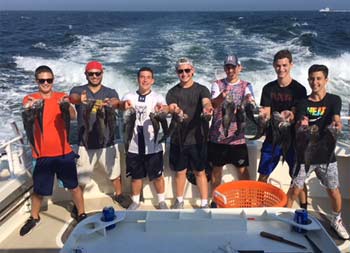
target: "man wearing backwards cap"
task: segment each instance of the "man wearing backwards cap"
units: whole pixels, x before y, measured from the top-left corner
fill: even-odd
[[[241,71],[241,65],[236,55],[228,55],[224,61],[224,70],[226,74],[226,78],[213,82],[211,89],[212,103],[214,108],[213,119],[209,133],[208,154],[208,160],[213,165],[212,178],[212,191],[221,183],[223,166],[226,164],[233,164],[238,170],[238,178],[241,180],[249,180],[249,172],[246,166],[249,166],[248,151],[244,135],[244,129],[239,129],[239,122],[237,122],[237,117],[233,117],[232,122],[230,122],[226,137],[223,125],[223,113],[230,98],[234,102],[236,109],[235,111],[237,116],[237,107],[244,108],[244,104],[254,101],[253,88],[250,83],[242,80],[238,77]],[[211,207],[216,207],[215,202],[211,202]]]
[[[102,84],[103,72],[103,67],[101,63],[97,61],[91,61],[86,65],[85,74],[88,83],[84,85],[73,87],[70,92],[71,101],[75,104],[78,115],[77,114],[78,124],[78,136],[79,146],[78,153],[80,157],[77,162],[77,167],[79,183],[82,188],[91,180],[93,169],[98,166],[102,167],[107,173],[113,185],[115,192],[113,199],[119,203],[122,207],[127,208],[132,202],[130,197],[122,194],[122,189],[120,175],[121,171],[117,160],[117,148],[115,143],[114,134],[108,136],[106,140],[101,142],[98,137],[96,124],[93,125],[91,132],[88,133],[87,143],[83,141],[84,131],[84,113],[88,100],[95,100],[96,102],[90,114],[97,112],[95,110],[102,106],[110,106],[115,109],[123,109],[127,102],[123,103],[119,99],[118,93],[113,89],[107,87]]]
[[[186,175],[187,169],[193,168],[201,199],[201,207],[208,207],[208,186],[205,172],[206,160],[206,144],[207,140],[202,132],[202,123],[201,114],[208,115],[212,115],[213,110],[210,99],[210,92],[205,86],[201,85],[193,80],[193,76],[195,71],[193,64],[188,58],[180,58],[176,64],[176,70],[180,83],[169,90],[166,96],[166,100],[169,107],[169,112],[181,115],[187,114],[180,126],[180,134],[174,134],[171,138],[171,142],[169,160],[171,169],[176,171],[176,176],[175,180],[176,186],[176,200],[173,209],[184,209],[184,203],[183,199],[186,180]]]

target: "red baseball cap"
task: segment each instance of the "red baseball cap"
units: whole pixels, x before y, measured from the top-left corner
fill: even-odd
[[[97,69],[103,71],[103,67],[101,63],[97,61],[92,61],[88,63],[87,64],[85,70],[86,72],[92,69]]]

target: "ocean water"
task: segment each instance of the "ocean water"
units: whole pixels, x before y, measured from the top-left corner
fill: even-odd
[[[288,49],[293,53],[294,59],[293,77],[304,85],[310,91],[307,81],[307,68],[315,63],[328,65],[330,71],[328,91],[340,95],[343,102],[342,116],[349,116],[350,90],[350,13],[288,12],[60,12],[44,11],[38,12],[0,11],[0,140],[11,136],[10,121],[17,121],[22,128],[20,116],[22,98],[26,94],[37,90],[34,80],[33,71],[40,65],[44,64],[52,67],[56,77],[54,89],[68,92],[73,85],[85,84],[84,67],[89,60],[100,60],[105,66],[104,84],[117,90],[120,96],[137,88],[136,75],[138,69],[144,65],[154,68],[156,81],[154,89],[163,94],[178,81],[174,69],[174,63],[179,57],[186,56],[193,59],[196,69],[195,80],[210,88],[211,82],[222,75],[222,66],[225,55],[232,53],[238,54],[244,68],[241,78],[253,83],[256,99],[260,101],[262,87],[268,82],[276,78],[272,65],[272,57],[279,49]],[[349,141],[349,127],[346,123],[341,140]]]

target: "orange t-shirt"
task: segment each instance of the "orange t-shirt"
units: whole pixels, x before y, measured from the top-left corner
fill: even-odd
[[[48,157],[52,157],[64,155],[73,152],[67,140],[67,133],[64,121],[61,115],[61,111],[59,107],[59,100],[67,94],[61,92],[53,92],[52,97],[48,99],[44,99],[43,124],[43,134],[41,131],[38,120],[35,120],[34,133],[35,146],[39,153],[39,157],[32,148],[32,156],[35,158]],[[41,94],[39,93],[34,93],[24,97],[23,104],[26,104],[28,101],[28,97],[30,96],[36,99],[42,99]]]

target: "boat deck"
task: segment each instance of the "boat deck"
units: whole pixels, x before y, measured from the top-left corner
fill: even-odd
[[[75,224],[75,222],[70,216],[71,202],[67,201],[53,204],[50,204],[41,211],[41,223],[29,234],[23,237],[19,237],[19,229],[29,214],[27,213],[13,217],[12,227],[13,231],[0,243],[0,253],[35,252],[53,252],[58,253],[63,246],[63,242],[67,239],[69,232]],[[87,211],[91,214],[100,211],[105,206],[112,206],[117,210],[123,210],[107,196],[103,198],[93,199],[86,200]],[[309,200],[309,208],[310,212],[314,211],[324,213],[329,213],[330,207],[328,199],[315,197]],[[345,241],[339,239],[332,229],[329,226],[327,221],[323,221],[322,223],[339,246],[343,252],[350,252],[350,245],[349,240]],[[350,208],[349,201],[344,201],[343,216],[343,220],[348,230],[350,231]],[[140,210],[155,210],[155,207],[148,203],[141,205]],[[198,207],[188,204],[184,208],[192,209]],[[296,204],[294,208],[299,208]],[[323,214],[320,218],[324,218]]]
[[[0,216],[0,253],[5,252],[60,252],[71,231],[76,222],[69,216],[72,205],[70,194],[60,187],[55,186],[53,195],[51,199],[46,199],[41,214],[41,223],[29,234],[23,237],[19,237],[19,230],[29,216],[29,201],[25,200],[30,194],[17,194],[22,197],[21,204],[15,206],[4,216]],[[350,240],[342,241],[329,226],[326,216],[321,214],[331,213],[331,203],[324,190],[320,185],[318,180],[313,175],[306,181],[309,189],[308,210],[315,213],[320,219],[343,253],[350,252]],[[122,209],[115,203],[105,193],[113,192],[109,181],[103,171],[96,170],[92,182],[85,190],[85,206],[88,214],[99,212],[106,206],[113,206],[117,211]],[[339,169],[340,188],[343,196],[343,206],[342,215],[345,226],[350,232],[350,209],[349,180],[350,172],[348,168],[350,157],[350,148],[346,145],[339,143],[336,151]],[[290,184],[287,165],[280,162],[277,169],[270,176],[271,182],[286,192]],[[261,142],[254,141],[248,143],[250,161],[249,172],[252,179],[257,179],[257,165],[259,161],[260,146]],[[185,209],[198,209],[198,191],[195,186],[187,183],[185,194]],[[164,173],[167,192],[166,196],[169,207],[174,197],[174,176],[165,158],[165,169]],[[141,205],[141,210],[155,210],[155,204],[150,201],[157,198],[153,188],[145,179],[144,190],[145,204]],[[22,181],[30,184],[22,184],[19,177],[9,180],[8,175],[1,174],[5,190],[12,190],[6,185],[11,181],[16,187],[26,185],[31,188],[30,177]],[[122,172],[123,186],[127,193],[130,188],[130,179],[125,179],[125,163],[124,152],[120,151],[118,156]],[[229,182],[237,179],[237,170],[232,166],[224,166],[223,182]],[[22,171],[30,168],[25,159],[16,159],[13,167]],[[170,152],[166,147],[165,156]],[[296,203],[293,208],[299,208]],[[0,173],[9,173],[4,170]],[[119,150],[123,150],[120,145]]]

